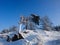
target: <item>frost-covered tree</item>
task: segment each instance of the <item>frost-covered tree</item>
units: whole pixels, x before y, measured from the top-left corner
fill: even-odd
[[[9,28],[10,33],[12,31],[18,31],[17,26],[13,26]]]
[[[23,26],[22,25],[22,24],[25,25],[24,29],[36,30],[35,29],[37,24],[38,25],[39,25],[40,17],[38,15],[32,14],[30,15],[32,16],[26,16],[28,17],[21,16],[20,23],[20,31]]]
[[[33,14],[31,14],[30,19],[30,29],[32,30],[36,30],[38,27],[40,23],[40,16]]]
[[[3,29],[1,33],[8,33],[10,31],[7,29]]]
[[[60,31],[60,26],[56,26],[54,27],[55,31]]]
[[[44,30],[53,30],[51,21],[50,20],[47,16],[44,16],[42,19],[42,26]]]
[[[21,16],[20,19],[20,24],[19,22],[20,26],[21,27],[19,27],[21,31],[22,25],[26,26],[24,28],[24,29],[28,29],[28,18],[23,16]]]
[[[38,15],[32,14],[31,13],[32,19],[31,17],[32,21],[33,22],[38,25],[39,25],[39,23],[40,17]]]

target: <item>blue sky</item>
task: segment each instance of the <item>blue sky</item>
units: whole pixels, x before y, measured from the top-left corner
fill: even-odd
[[[49,16],[50,20],[52,21],[54,25],[60,25],[60,0],[0,0],[0,30],[4,29],[5,28],[11,27],[13,25],[18,25],[19,17],[22,15],[27,16],[31,14],[31,13],[39,15],[42,17],[46,15]]]

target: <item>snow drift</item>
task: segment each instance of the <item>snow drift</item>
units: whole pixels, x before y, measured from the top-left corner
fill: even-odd
[[[11,35],[17,34],[17,32],[11,32],[3,34],[0,34],[0,45],[60,45],[60,32],[56,31],[50,31],[38,30],[23,30],[25,31],[21,31],[20,33],[24,38],[25,39],[21,39],[13,42],[8,42],[6,41],[6,37],[4,36],[9,35],[12,37]],[[25,34],[25,32],[26,32],[26,33]]]

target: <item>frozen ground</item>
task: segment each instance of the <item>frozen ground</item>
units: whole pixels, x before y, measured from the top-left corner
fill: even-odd
[[[19,33],[25,38],[14,42],[7,42],[5,36],[5,35],[9,35],[16,34],[16,32],[12,32],[3,34],[0,34],[0,37],[4,37],[5,38],[0,38],[0,45],[60,45],[60,32],[56,31],[48,31],[38,30],[32,31],[34,30],[25,30],[27,31],[23,31]],[[28,33],[23,33],[26,32]]]

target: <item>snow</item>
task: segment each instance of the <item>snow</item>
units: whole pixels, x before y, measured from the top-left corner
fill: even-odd
[[[25,40],[20,40],[13,42],[6,42],[5,40],[1,40],[0,38],[0,44],[3,45],[23,45],[24,41]]]
[[[50,31],[38,30],[23,30],[25,31],[21,31],[20,33],[24,38],[25,39],[21,39],[17,41],[11,42],[7,42],[5,38],[4,36],[8,35],[12,36],[11,35],[17,34],[17,32],[12,32],[1,34],[0,33],[0,37],[4,37],[4,38],[0,38],[0,45],[42,45],[40,44],[45,45],[55,45],[56,42],[56,45],[59,45],[60,43],[60,32],[56,31]],[[23,33],[26,32],[28,33]]]

